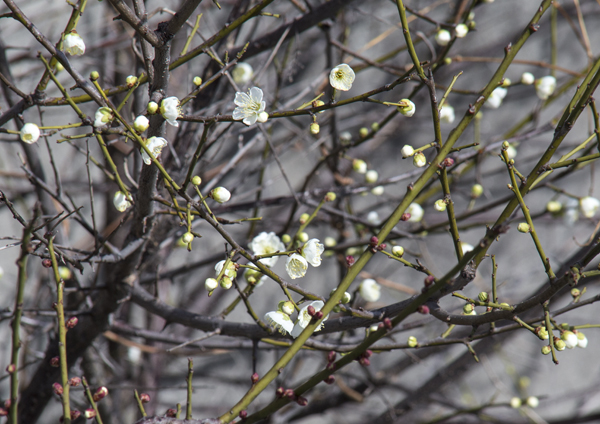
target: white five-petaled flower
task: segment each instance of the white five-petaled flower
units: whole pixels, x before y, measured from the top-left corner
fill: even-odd
[[[274,232],[267,233],[265,232],[260,232],[251,242],[249,246],[255,256],[259,256],[271,254],[285,250],[285,245]],[[272,256],[274,257],[260,259],[260,262],[269,267],[273,267],[278,260],[279,256]]]
[[[370,302],[376,302],[380,297],[381,293],[381,289],[379,285],[374,279],[366,279],[361,282],[359,289],[359,294],[366,300]]]
[[[121,191],[117,191],[114,196],[113,199],[113,203],[115,207],[119,212],[123,212],[128,208],[131,206],[131,202],[128,200],[126,195]]]
[[[162,150],[168,143],[166,139],[162,137],[152,137],[147,140],[146,145],[148,149],[152,154],[155,159],[160,155]],[[152,161],[150,157],[143,148],[141,149],[141,153],[143,160],[146,165],[151,165]]]
[[[435,36],[435,40],[438,45],[442,46],[446,46],[450,41],[452,37],[449,31],[448,31],[444,29],[440,29],[436,34]]]
[[[237,273],[235,264],[233,262],[229,262],[228,268],[224,271],[224,275],[232,279],[236,278],[237,277]],[[216,263],[214,268],[217,275],[221,273],[223,267],[226,261],[224,260],[223,260]]]
[[[231,196],[231,195],[230,191],[223,187],[218,187],[210,191],[210,197],[212,197],[216,202],[220,203],[224,203],[230,200]]]
[[[540,99],[545,100],[551,95],[552,95],[556,88],[557,83],[556,82],[556,78],[552,76],[545,76],[535,81],[536,94]]]
[[[141,133],[145,131],[149,126],[149,121],[147,117],[143,115],[140,115],[134,120],[133,127],[138,133]]]
[[[63,47],[65,52],[73,56],[80,56],[84,54],[86,49],[85,44],[83,40],[79,34],[74,31],[64,36]]]
[[[97,128],[101,127],[107,124],[115,118],[111,109],[107,107],[100,107],[96,112],[95,114],[94,127]]]
[[[488,108],[495,109],[499,108],[503,100],[506,96],[508,91],[505,87],[497,87],[490,95],[484,105]]]
[[[169,124],[178,128],[179,124],[177,118],[181,116],[180,102],[178,98],[173,96],[174,97],[169,97],[162,100],[160,108],[160,112],[163,117]]]
[[[40,136],[40,129],[36,124],[32,123],[25,123],[21,129],[19,134],[22,141],[28,144],[31,144],[37,142]]]
[[[347,91],[351,89],[353,82],[355,78],[355,73],[349,65],[342,63],[331,70],[329,77],[330,85],[334,88],[341,91]]]
[[[321,265],[321,255],[324,250],[324,246],[320,243],[318,239],[314,238],[306,242],[301,249],[302,254],[308,263],[312,265],[313,267],[317,267]]]
[[[593,218],[599,210],[600,206],[600,200],[589,196],[580,199],[579,205],[582,213],[586,218]]]
[[[233,116],[233,120],[241,120],[244,124],[249,126],[255,123],[260,118],[258,117],[264,118],[263,112],[266,114],[265,110],[266,104],[263,100],[263,91],[257,87],[252,87],[247,94],[242,92],[236,92],[234,103],[238,106],[234,109]]]
[[[455,114],[454,109],[451,105],[445,104],[444,104],[441,109],[439,113],[440,121],[444,123],[452,124],[454,122],[455,118]]]
[[[288,315],[281,311],[272,311],[265,314],[264,319],[267,323],[276,329],[282,334],[291,333],[294,328],[294,324]]]
[[[297,338],[302,332],[309,324],[312,318],[308,312],[308,307],[311,306],[315,309],[315,313],[319,311],[324,307],[324,302],[317,300],[319,301],[314,301],[307,305],[302,308],[299,313],[298,318],[295,324],[291,333],[291,337]],[[323,326],[323,322],[328,319],[328,314],[323,320],[320,326],[315,329],[315,332],[320,331]]]
[[[416,111],[416,107],[414,103],[411,100],[407,99],[402,99],[401,102],[408,104],[405,106],[400,106],[398,107],[398,111],[403,115],[408,117],[412,117],[415,113]]]
[[[252,66],[247,63],[243,62],[239,62],[231,72],[233,79],[235,83],[240,85],[244,85],[249,82],[252,78],[254,74]]]
[[[307,260],[301,255],[297,253],[294,253],[288,257],[286,263],[286,270],[291,279],[301,278],[305,275],[307,270],[308,264]]]
[[[421,221],[424,215],[424,211],[423,209],[419,204],[415,203],[411,203],[408,207],[406,211],[408,213],[411,215],[409,219],[408,218],[408,222],[417,222]]]

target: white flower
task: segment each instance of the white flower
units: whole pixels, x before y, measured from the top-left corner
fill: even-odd
[[[564,219],[566,226],[572,226],[579,218],[579,210],[578,206],[581,204],[577,200],[572,198],[568,198],[564,206],[565,208]]]
[[[586,348],[588,343],[588,341],[587,337],[583,333],[579,331],[576,335],[578,340],[578,347],[582,348]]]
[[[211,292],[215,290],[218,286],[219,285],[217,280],[213,278],[207,278],[205,281],[205,289],[209,292]]]
[[[324,246],[320,243],[318,239],[314,238],[305,243],[301,250],[302,254],[306,261],[314,267],[317,267],[321,265],[321,255],[324,250]]]
[[[381,289],[374,279],[366,279],[361,282],[359,289],[359,294],[367,301],[371,302],[375,302],[379,299],[381,294],[380,291]]]
[[[470,251],[474,250],[474,247],[471,245],[465,242],[462,242],[460,243],[463,255]]]
[[[112,121],[115,118],[111,109],[107,107],[101,107],[96,111],[95,116],[94,127],[97,128],[101,127]]]
[[[301,333],[309,324],[312,317],[308,313],[308,307],[311,306],[315,309],[316,312],[321,310],[325,304],[321,301],[314,301],[309,304],[305,306],[301,309],[299,313],[298,318],[291,333],[291,337],[297,338]],[[315,331],[320,331],[323,326],[323,322],[329,317],[325,316],[320,326],[315,329]]]
[[[138,133],[141,133],[145,131],[149,126],[149,121],[147,117],[143,115],[140,115],[134,120],[133,127]]]
[[[307,260],[301,255],[296,253],[294,253],[287,258],[286,266],[286,270],[291,279],[301,278],[305,275],[307,270],[308,264]]]
[[[148,149],[152,154],[155,159],[160,155],[162,150],[168,143],[166,139],[162,137],[152,137],[147,140],[146,145]],[[152,161],[150,157],[143,148],[141,149],[141,153],[143,160],[146,165],[151,165]]]
[[[428,163],[427,162],[425,155],[421,152],[419,151],[413,155],[413,165],[420,168],[424,166]]]
[[[436,211],[442,212],[446,210],[447,208],[447,203],[443,200],[445,199],[439,199],[434,203],[434,207]]]
[[[113,203],[115,207],[119,212],[123,212],[132,205],[131,204],[130,202],[122,191],[117,191],[114,196],[113,199]]]
[[[600,207],[600,202],[598,199],[588,196],[580,199],[579,204],[582,214],[587,218],[591,218],[595,216],[597,212]]]
[[[455,118],[455,114],[454,109],[451,105],[445,104],[441,107],[440,114],[440,121],[444,123],[452,124],[454,122]]]
[[[412,157],[414,154],[414,148],[410,145],[404,145],[401,151],[403,158]]]
[[[249,246],[255,256],[260,256],[285,251],[285,245],[274,232],[267,233],[262,231],[260,234],[253,238]],[[260,259],[260,262],[266,266],[272,267],[277,263],[279,256],[272,256],[274,257]]]
[[[254,74],[252,66],[244,62],[239,62],[236,66],[231,72],[233,79],[235,83],[240,85],[244,85],[249,82],[252,78]]]
[[[469,31],[468,27],[466,24],[460,23],[462,24],[458,24],[455,29],[457,39],[458,38],[464,38],[467,34]]]
[[[27,144],[31,144],[37,142],[40,136],[40,129],[36,124],[32,123],[27,123],[23,125],[20,131],[20,139]]]
[[[411,203],[408,207],[406,211],[406,212],[410,214],[411,216],[408,220],[408,222],[417,222],[421,221],[424,215],[424,211],[423,209],[419,204],[415,203]]]
[[[509,146],[506,151],[509,159],[513,159],[517,156],[517,152],[516,148],[512,145],[509,145]]]
[[[506,96],[508,91],[506,88],[501,87],[497,87],[490,95],[487,100],[485,104],[487,108],[495,109],[499,108],[503,100]]]
[[[210,195],[215,201],[222,204],[230,200],[231,196],[231,193],[226,188],[222,187],[218,187],[212,190],[211,189]]]
[[[85,44],[82,38],[75,32],[71,32],[65,36],[63,43],[63,47],[65,52],[73,56],[82,56],[85,52]]]
[[[265,314],[264,319],[266,322],[277,330],[282,334],[291,333],[294,328],[294,324],[288,315],[280,311],[272,311]]]
[[[355,74],[351,67],[344,63],[333,68],[330,73],[329,77],[330,85],[334,88],[341,91],[347,91],[351,89],[353,82],[355,78]]]
[[[224,271],[224,275],[232,279],[236,278],[237,274],[236,267],[234,263],[230,261],[228,266],[226,270]],[[223,267],[226,261],[224,260],[223,260],[216,263],[214,268],[217,275],[217,276],[220,274]]]
[[[378,172],[374,170],[370,170],[366,172],[365,177],[365,181],[368,183],[373,183],[377,181],[378,177]]]
[[[339,133],[339,138],[341,142],[346,143],[348,143],[352,141],[352,136],[350,132],[346,131]]]
[[[162,100],[160,108],[160,112],[164,119],[171,125],[176,127],[180,126],[176,119],[181,115],[180,102],[177,97],[169,97]]]
[[[531,85],[535,82],[535,78],[533,74],[528,72],[524,72],[521,77],[521,83],[524,85]]]
[[[252,87],[247,94],[242,92],[236,92],[234,103],[238,106],[234,109],[233,116],[233,120],[241,120],[245,125],[249,126],[255,123],[258,119],[260,114],[265,111],[266,104],[263,100],[263,91],[257,87]]]
[[[372,225],[377,226],[381,224],[381,220],[377,211],[370,211],[367,216],[367,221]]]
[[[551,76],[545,76],[535,81],[536,94],[540,99],[545,100],[551,95],[552,95],[555,90],[557,84],[555,77]]]
[[[376,196],[379,196],[383,194],[385,190],[384,186],[377,186],[371,189],[371,193]]]
[[[561,338],[565,343],[567,348],[571,349],[577,346],[578,344],[578,339],[576,335],[573,332],[569,331],[565,331],[561,334]]]
[[[352,163],[353,169],[355,171],[360,174],[366,174],[367,170],[367,165],[365,161],[360,159],[354,159]]]
[[[444,29],[441,29],[436,33],[435,38],[436,43],[441,46],[446,46],[450,41],[452,37],[449,31],[448,31]]]
[[[407,99],[403,99],[400,101],[407,104],[407,106],[398,107],[398,111],[403,115],[408,117],[412,117],[415,113],[416,111],[416,107],[414,103],[411,100]]]

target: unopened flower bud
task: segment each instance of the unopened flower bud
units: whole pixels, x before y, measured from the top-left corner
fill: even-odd
[[[165,414],[167,416],[165,417],[175,418],[177,415],[177,410],[173,408],[171,408],[167,410]]]
[[[68,380],[70,386],[75,387],[79,386],[81,383],[81,378],[79,377],[72,377],[72,378]]]
[[[345,258],[348,266],[352,266],[355,262],[355,260],[353,256],[349,255]]]
[[[417,309],[417,311],[421,314],[425,314],[423,315],[429,314],[430,311],[428,306],[426,305],[420,305]]]
[[[81,412],[78,410],[71,410],[70,413],[71,420],[75,420],[81,416]]]
[[[135,76],[131,75],[126,78],[126,83],[129,88],[131,88],[135,86],[138,80],[139,79]]]
[[[306,406],[308,404],[308,400],[305,398],[301,396],[298,396],[296,400],[296,403],[301,406]]]
[[[282,301],[281,303],[280,301],[279,307],[278,309],[285,313],[285,314],[290,315],[294,312],[295,308],[294,309],[294,304],[290,301]]]
[[[480,292],[478,296],[478,299],[482,302],[487,302],[489,298],[489,296],[487,292]]]
[[[479,198],[483,193],[483,189],[482,185],[478,184],[474,184],[471,188],[471,197],[474,198]]]
[[[527,233],[530,232],[530,226],[526,223],[520,223],[517,228],[519,232],[523,233]]]
[[[524,85],[531,85],[535,82],[535,78],[533,74],[528,72],[524,72],[521,77],[521,83]]]
[[[440,212],[442,212],[446,210],[447,206],[447,204],[445,200],[443,199],[438,199],[434,204],[434,209]]]
[[[50,361],[50,365],[53,367],[59,367],[60,365],[60,358],[57,356],[53,357],[52,357]],[[7,370],[8,372],[8,369]]]
[[[392,253],[397,257],[402,257],[404,254],[404,248],[401,246],[394,246],[392,249]]]
[[[219,284],[217,280],[214,278],[207,278],[205,281],[205,286],[206,290],[210,293],[211,292],[217,288]]]
[[[246,419],[248,415],[247,411],[245,410],[241,410],[239,413],[239,417],[240,417],[242,421]]]
[[[148,103],[147,108],[147,112],[150,114],[154,114],[158,111],[159,107],[157,103],[152,101]]]
[[[52,385],[54,393],[60,396],[63,394],[63,389],[62,385],[57,382]]]
[[[203,82],[201,77],[197,76],[193,78],[193,84],[197,86],[200,86],[202,83]]]
[[[319,134],[320,131],[320,127],[318,123],[314,122],[310,124],[310,133],[314,135]]]
[[[65,324],[66,328],[71,329],[75,327],[78,323],[78,318],[76,317],[70,317],[66,322]]]
[[[214,199],[217,202],[222,204],[230,200],[231,196],[231,194],[226,188],[222,187],[218,187],[210,191],[210,197]]]
[[[526,404],[531,408],[537,408],[539,405],[539,400],[537,397],[533,396],[529,396],[526,400]]]
[[[281,238],[282,242],[286,244],[290,243],[291,241],[291,236],[288,234],[283,234]]]
[[[464,38],[467,34],[469,30],[468,26],[466,24],[460,23],[462,24],[458,24],[455,28],[456,37],[459,38]]]
[[[403,213],[401,217],[401,221],[409,221],[411,217],[411,214],[409,213]]]
[[[555,214],[561,211],[562,208],[562,204],[560,202],[556,201],[549,201],[546,205],[546,210],[551,213],[554,214]]]
[[[352,298],[351,294],[347,292],[344,292],[343,297],[342,295],[341,302],[344,304],[346,304],[350,302]]]
[[[572,297],[575,298],[579,297],[581,295],[581,291],[579,289],[575,288],[572,288],[570,292]]]
[[[233,283],[232,279],[229,276],[225,275],[224,275],[221,280],[220,285],[223,289],[228,290],[232,287]]]
[[[418,152],[413,155],[413,162],[414,166],[419,167],[417,168],[423,167],[427,164],[427,160],[425,156],[422,152]]]
[[[298,234],[298,239],[302,242],[304,243],[308,241],[309,239],[309,235],[305,232],[300,232],[302,233]]]
[[[474,307],[473,304],[468,303],[463,306],[463,311],[465,315],[469,315],[474,311]]]
[[[184,233],[181,239],[182,239],[183,243],[188,244],[192,242],[194,238],[194,236],[191,232],[188,232]]]
[[[251,377],[251,381],[253,385],[257,383],[258,382],[260,378],[258,374],[259,373],[255,373],[257,372],[253,373]]]
[[[142,133],[149,128],[149,121],[147,117],[143,115],[140,115],[134,120],[133,127],[137,133]]]
[[[96,417],[96,413],[94,409],[90,408],[89,408],[84,411],[84,417],[87,419],[91,419],[95,417]]]
[[[403,158],[411,157],[413,156],[415,152],[413,147],[410,145],[404,145],[401,151]]]
[[[96,71],[92,71],[90,74],[90,79],[93,81],[97,80],[98,78],[99,80],[99,73]]]
[[[10,374],[14,373],[16,370],[16,366],[13,362],[12,364],[9,364],[6,368],[6,372]]]
[[[330,385],[334,383],[335,381],[335,377],[334,375],[330,375],[323,380],[326,384]]]
[[[30,144],[37,142],[40,136],[40,129],[36,124],[32,123],[25,123],[19,133],[21,141],[25,143]]]
[[[562,351],[565,350],[566,346],[566,343],[562,340],[559,339],[555,341],[555,346],[558,351]]]
[[[378,172],[374,170],[368,170],[365,175],[365,181],[368,183],[373,183],[377,181],[378,177]]]
[[[551,353],[551,347],[548,345],[544,345],[541,350],[541,353],[545,355],[547,355]]]
[[[304,213],[300,215],[299,222],[300,224],[304,224],[309,220],[310,216],[308,213]]]
[[[436,34],[435,36],[435,40],[437,44],[441,46],[445,46],[449,43],[452,38],[450,32],[444,29],[440,29]]]
[[[93,396],[93,400],[96,402],[100,401],[101,400],[108,395],[108,390],[105,386],[101,386],[101,387],[97,389]]]
[[[200,185],[202,181],[201,177],[198,176],[194,176],[191,180],[192,184],[196,186]]]
[[[362,127],[361,129],[360,127],[359,134],[361,138],[364,138],[368,136],[369,132],[368,128],[364,127]]]
[[[358,173],[363,174],[367,173],[367,166],[366,162],[360,159],[354,159],[352,163],[353,170]]]
[[[52,267],[52,263],[51,259],[47,259],[47,258],[42,260],[42,266],[45,268],[50,268]]]
[[[517,409],[521,407],[522,403],[521,399],[517,397],[513,397],[510,401],[510,404],[512,408]]]
[[[417,338],[414,336],[410,336],[407,341],[408,346],[412,348],[416,347],[418,343]]]
[[[307,309],[307,312],[309,316],[314,317],[315,313],[316,315],[316,311],[314,307],[315,306],[309,305]]]

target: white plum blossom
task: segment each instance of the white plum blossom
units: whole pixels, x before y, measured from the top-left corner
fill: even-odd
[[[266,322],[277,330],[282,334],[291,333],[294,328],[294,323],[287,314],[281,311],[272,311],[265,314],[264,319]]]
[[[271,254],[284,251],[286,246],[274,232],[266,233],[267,232],[262,232],[255,237],[254,237],[249,246],[255,256],[259,256]],[[279,256],[272,256],[274,257],[260,259],[260,262],[266,266],[272,267],[277,263]]]
[[[361,282],[359,289],[359,294],[367,301],[372,302],[376,302],[380,297],[381,293],[381,289],[379,285],[374,279],[366,279]]]
[[[113,199],[113,203],[115,207],[119,212],[123,212],[131,206],[131,202],[130,202],[125,194],[121,191],[117,191],[114,196]]]
[[[448,31],[444,29],[440,29],[436,34],[435,36],[435,40],[438,45],[443,46],[447,46],[450,41],[452,37],[449,31]]]
[[[149,126],[149,121],[147,117],[143,115],[140,115],[134,120],[133,127],[138,133],[143,133]]]
[[[209,293],[215,290],[218,286],[219,285],[217,280],[214,278],[207,278],[205,281],[205,288]]]
[[[264,112],[267,103],[261,99],[263,99],[263,91],[257,87],[252,87],[247,94],[242,92],[236,92],[234,103],[238,106],[234,109],[233,116],[233,120],[241,120],[245,125],[249,126],[255,123],[259,119],[259,115]]]
[[[114,115],[111,109],[107,107],[102,107],[97,110],[95,114],[95,118],[93,126],[97,128],[101,127],[109,123],[114,119]]]
[[[561,335],[561,339],[564,341],[567,348],[572,349],[578,345],[578,339],[576,335],[573,332],[569,331],[563,331]]]
[[[230,191],[223,187],[218,187],[212,190],[211,189],[210,195],[215,201],[222,204],[230,200],[231,196],[231,195]]]
[[[410,145],[404,145],[401,151],[403,158],[411,157],[413,156],[415,152],[413,147]]]
[[[526,404],[531,408],[537,408],[539,405],[539,400],[537,397],[533,396],[529,396],[526,400]]]
[[[533,74],[529,72],[524,72],[521,77],[521,83],[524,85],[531,85],[535,82],[535,78]]]
[[[342,63],[331,70],[329,77],[330,85],[334,88],[341,91],[347,91],[351,89],[353,82],[355,78],[355,73],[349,65]]]
[[[36,124],[32,123],[25,123],[21,129],[19,134],[21,139],[24,143],[31,144],[37,142],[40,136],[40,129]]]
[[[445,104],[444,104],[441,109],[439,113],[440,120],[442,123],[446,123],[451,124],[454,122],[455,118],[455,114],[454,109],[451,105]]]
[[[234,263],[230,261],[228,266],[226,270],[225,270],[223,274],[231,279],[233,279],[237,277],[237,273],[235,264]],[[220,274],[223,267],[226,261],[224,260],[223,260],[216,263],[214,268],[217,275],[217,276]]]
[[[410,214],[411,216],[408,220],[408,222],[417,222],[421,221],[424,215],[424,211],[423,209],[419,204],[415,203],[411,203],[408,207],[406,211],[406,212]]]
[[[503,100],[506,96],[508,91],[505,87],[497,87],[490,95],[484,105],[488,108],[495,109],[499,108]]]
[[[314,238],[305,243],[301,250],[302,255],[306,260],[310,264],[314,267],[317,267],[321,265],[321,255],[324,250],[324,246],[320,243],[318,239]]]
[[[308,307],[311,306],[315,309],[316,312],[321,310],[324,306],[324,302],[318,300],[312,302],[301,309],[299,313],[298,318],[291,333],[291,337],[297,338],[308,325],[309,325],[312,318],[308,312]],[[321,330],[323,326],[323,322],[328,319],[328,314],[323,320],[320,326],[315,329],[315,332]]]
[[[147,140],[146,145],[148,149],[152,154],[155,159],[161,154],[162,150],[168,143],[166,139],[162,137],[152,137]],[[146,165],[151,165],[152,161],[150,157],[143,148],[141,149],[141,153],[143,160]]]
[[[308,264],[307,260],[301,255],[297,253],[294,253],[288,257],[286,263],[286,270],[290,278],[293,279],[301,278],[305,275],[307,270]]]
[[[368,183],[373,183],[377,181],[378,179],[378,172],[375,170],[370,170],[365,173],[365,181]]]
[[[579,204],[582,214],[587,218],[593,218],[597,213],[600,206],[600,200],[589,196],[587,196],[579,200]]]
[[[579,218],[579,208],[580,204],[577,200],[572,198],[568,198],[565,203],[564,208],[565,209],[564,218],[565,224],[570,227],[574,225],[574,224]]]
[[[385,190],[384,186],[377,186],[371,189],[371,193],[376,196],[379,196],[383,194]]]
[[[555,77],[551,76],[545,76],[535,81],[536,94],[540,99],[545,100],[551,95],[552,95],[556,88],[557,83]]]
[[[464,38],[467,34],[469,31],[469,29],[467,25],[463,23],[459,24],[458,24],[455,29],[457,39],[458,38]]]
[[[512,159],[516,158],[517,154],[518,153],[516,149],[513,145],[509,145],[507,149],[506,150],[507,155],[510,161],[510,159]]]
[[[164,119],[171,125],[176,127],[180,126],[176,119],[181,116],[180,102],[178,98],[173,96],[174,97],[169,97],[162,100],[160,108],[160,112]]]
[[[403,115],[408,117],[412,117],[415,114],[416,110],[416,106],[411,100],[407,99],[402,99],[401,102],[408,104],[405,106],[400,106],[398,107],[398,111]]]
[[[239,62],[231,72],[233,79],[235,83],[240,85],[244,85],[249,82],[250,82],[254,74],[252,66],[247,63],[243,62]]]
[[[586,348],[588,343],[588,339],[587,338],[582,332],[578,331],[576,335],[578,340],[578,342],[577,346],[581,348]]]
[[[355,171],[360,174],[366,174],[367,170],[367,164],[364,160],[358,159],[354,159],[352,163],[353,169]]]
[[[83,40],[79,34],[74,31],[64,36],[63,47],[64,51],[70,55],[75,56],[80,56],[84,54],[86,49],[85,44]]]
[[[367,221],[372,225],[377,226],[381,224],[381,220],[377,211],[370,211],[367,216]]]

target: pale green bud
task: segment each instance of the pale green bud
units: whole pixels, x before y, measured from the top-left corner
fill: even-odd
[[[283,234],[281,238],[282,242],[285,244],[287,244],[291,242],[291,236],[288,234]]]
[[[362,127],[361,129],[360,127],[359,134],[361,138],[363,138],[367,136],[369,132],[368,128],[364,127]]]
[[[187,244],[191,243],[193,241],[194,237],[194,235],[190,232],[186,232],[182,237],[182,241]]]
[[[201,177],[198,176],[194,176],[191,180],[192,184],[196,186],[200,185],[202,181]]]
[[[471,197],[474,198],[478,198],[482,195],[484,190],[481,184],[474,184],[471,188]]]
[[[150,114],[154,114],[158,111],[159,107],[157,103],[152,101],[150,103],[149,101],[147,108],[147,112]]]
[[[306,232],[302,232],[298,235],[298,239],[302,242],[304,243],[308,241],[309,240],[309,236]]]
[[[416,347],[418,343],[417,338],[413,336],[410,336],[407,341],[408,346],[412,348]]]
[[[197,86],[200,86],[202,83],[203,82],[201,77],[197,76],[193,78],[193,84]]]
[[[489,296],[487,292],[480,292],[478,296],[478,299],[482,302],[487,302],[489,298]]]
[[[233,283],[231,278],[226,275],[224,275],[221,280],[220,284],[223,289],[228,290],[232,287]]]
[[[393,246],[392,251],[393,254],[397,257],[402,257],[404,254],[404,248],[401,246]]]
[[[304,224],[309,220],[310,216],[308,213],[302,213],[299,219],[300,224]]]
[[[517,228],[519,232],[524,233],[526,233],[530,232],[531,228],[530,228],[529,224],[525,223],[520,223]]]

